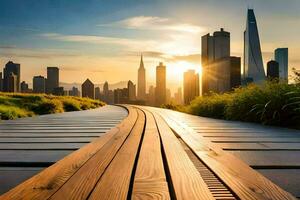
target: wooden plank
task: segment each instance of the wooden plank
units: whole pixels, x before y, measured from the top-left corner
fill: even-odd
[[[132,199],[136,200],[141,199],[145,200],[149,199],[170,199],[169,191],[165,173],[164,168],[161,151],[160,136],[154,119],[152,115],[147,110],[145,113],[147,122],[146,124],[145,131],[137,165],[132,192]]]
[[[144,117],[140,120],[139,120],[133,130],[130,134],[128,138],[115,157],[101,178],[98,182],[93,191],[89,197],[90,200],[97,200],[99,199],[104,200],[108,200],[117,199],[115,200],[123,199],[127,199],[131,177],[132,177],[132,173],[139,146],[143,133],[145,122],[145,117],[143,113],[139,109],[139,115]],[[84,199],[83,195],[79,195],[83,197],[78,199]]]
[[[218,177],[222,179],[238,197],[242,199],[257,200],[267,199],[282,200],[288,200],[292,199],[295,200],[296,198],[289,193],[285,191],[251,168],[246,164],[229,153],[224,151],[200,135],[190,128],[183,124],[168,117],[162,112],[160,112],[169,125],[182,139],[193,151],[210,169],[214,171]]]
[[[126,134],[130,132],[137,119],[137,113],[134,109],[129,109],[129,115],[118,125],[102,137],[95,140],[91,143],[72,153],[48,168],[47,168],[40,173],[22,183],[8,192],[1,196],[2,199],[47,199],[52,195],[77,171],[94,155],[100,151],[108,142],[112,140],[116,140],[118,136]]]
[[[63,185],[50,199],[59,199],[57,200],[65,199],[63,200],[72,199],[86,199],[95,186],[95,185],[103,174],[123,144],[126,139],[131,133],[140,123],[144,121],[144,116],[138,113],[138,117],[136,122],[134,126],[126,124],[117,135],[110,140],[93,156]],[[116,179],[117,176],[119,180],[118,174],[112,178]],[[109,189],[113,189],[112,184]]]
[[[165,154],[167,164],[172,184],[172,189],[177,200],[183,200],[187,199],[191,200],[196,199],[210,200],[214,199],[211,193],[196,168],[191,161],[177,138],[172,131],[159,115],[154,114],[155,119],[158,127],[162,142],[163,149]]]

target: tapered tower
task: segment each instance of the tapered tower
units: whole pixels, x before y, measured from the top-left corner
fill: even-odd
[[[146,100],[146,74],[143,61],[143,55],[141,55],[140,66],[138,70],[138,85],[137,98],[140,100]]]

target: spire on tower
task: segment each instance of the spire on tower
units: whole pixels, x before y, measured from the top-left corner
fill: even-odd
[[[143,58],[143,54],[141,54],[140,67],[140,68],[144,68]]]

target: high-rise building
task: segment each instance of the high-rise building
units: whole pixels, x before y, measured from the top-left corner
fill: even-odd
[[[13,87],[13,91],[18,92],[20,92],[20,64],[14,63],[11,61],[9,61],[5,66],[3,74],[4,78],[3,79],[3,91],[6,92],[11,92]],[[16,76],[16,83],[14,85],[10,86],[9,84],[10,82],[12,83],[9,79],[12,74]]]
[[[17,91],[18,85],[18,77],[13,73],[12,73],[8,76],[7,87],[8,85],[7,92],[11,92],[14,93],[19,91]]]
[[[143,61],[143,57],[141,54],[140,66],[138,70],[138,84],[137,82],[138,87],[137,94],[137,98],[140,100],[145,100],[146,98],[146,74]]]
[[[199,96],[199,74],[197,74],[196,75],[195,70],[188,70],[188,71],[184,73],[184,103],[187,104],[188,104],[194,99],[198,96]]]
[[[260,42],[256,18],[253,9],[248,9],[246,28],[246,30],[244,33],[244,80],[250,80],[250,79],[255,83],[262,83],[265,79],[265,71],[264,69],[262,55]]]
[[[214,32],[213,36],[214,46],[214,60],[216,60],[228,57],[230,56],[230,33],[223,30],[225,29],[221,28],[220,31],[218,31]]]
[[[222,27],[219,31],[214,32],[212,37],[210,34],[209,34],[202,36],[201,41],[202,41],[201,46],[201,51],[202,51],[201,55],[202,61],[201,59],[202,67],[202,94],[206,94],[210,92],[209,86],[210,82],[214,80],[214,78],[211,74],[211,71],[210,66],[216,61],[225,58],[230,57],[230,33],[225,31]]]
[[[159,106],[166,103],[166,65],[165,67],[161,61],[158,66],[156,68],[156,81],[155,102],[156,106]]]
[[[64,96],[65,94],[65,92],[64,87],[56,87],[54,88],[53,89],[52,94],[56,95],[57,96]]]
[[[214,62],[210,67],[210,73],[213,78],[214,76],[213,80],[210,81],[209,86],[210,91],[218,93],[222,93],[230,91],[234,88],[239,87],[241,84],[241,58],[239,57],[227,57],[229,58],[224,58]]]
[[[118,89],[120,88],[114,90],[114,102],[115,104],[119,104],[128,103],[128,88]]]
[[[21,87],[21,91],[22,93],[26,93],[29,92],[29,88],[28,84],[24,81],[22,81],[20,87]]]
[[[270,79],[278,79],[280,75],[280,72],[279,67],[280,69],[279,65],[280,66],[278,62],[273,60],[272,60],[268,62],[267,65],[267,77]]]
[[[171,91],[168,87],[166,90],[166,104],[172,103],[171,102]]]
[[[95,92],[94,85],[88,78],[82,85],[82,97],[87,97],[93,99],[95,99]]]
[[[129,101],[135,101],[136,99],[136,85],[134,85],[132,81],[129,80],[127,85],[128,91],[128,97]]]
[[[278,62],[279,66],[279,76],[280,80],[287,82],[288,82],[288,48],[279,48],[275,50],[275,61]]]
[[[149,88],[149,92],[148,97],[147,104],[153,106],[155,105],[155,87],[151,85]]]
[[[54,89],[54,88],[58,88],[59,86],[59,68],[57,67],[47,67],[47,75],[46,88],[46,92],[49,94],[53,93]]]
[[[33,92],[36,93],[45,93],[45,89],[46,83],[45,78],[42,76],[34,76],[33,79]]]
[[[182,97],[182,90],[183,89],[179,88],[178,88],[176,93],[175,91],[174,97],[175,103],[179,105],[183,104]]]
[[[100,92],[100,87],[96,87],[95,90],[95,99],[100,100],[101,93]]]
[[[80,93],[78,89],[79,88],[73,87],[72,88],[69,92],[69,95],[72,96],[80,96]]]

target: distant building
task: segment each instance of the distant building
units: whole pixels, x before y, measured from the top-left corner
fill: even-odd
[[[109,103],[109,86],[107,81],[106,81],[103,86],[103,99],[102,100],[107,103]]]
[[[270,79],[279,79],[280,73],[279,67],[279,63],[273,60],[272,60],[268,62],[267,65],[267,77]]]
[[[132,81],[128,81],[128,86],[127,84],[128,92],[128,100],[131,101],[135,101],[136,99],[136,85],[134,85]]]
[[[33,92],[36,93],[45,93],[45,89],[46,83],[45,78],[42,76],[34,76],[33,79]]]
[[[279,66],[279,77],[281,81],[289,82],[288,81],[288,48],[279,48],[275,50],[275,61],[278,62]]]
[[[128,102],[128,88],[118,89],[120,88],[114,90],[114,103],[117,104],[123,104]]]
[[[5,66],[4,70],[3,71],[3,91],[6,92],[11,92],[13,88],[14,93],[15,92],[20,92],[20,64],[14,63],[11,61],[9,61]],[[14,75],[16,80],[12,82],[12,81],[10,77],[11,75],[12,77],[12,73]],[[8,84],[12,83],[15,85],[10,85]]]
[[[187,104],[188,104],[194,99],[198,96],[199,96],[200,91],[199,90],[199,74],[197,74],[196,75],[195,70],[188,70],[188,71],[184,73],[184,103]]]
[[[155,106],[155,87],[151,85],[149,88],[149,90],[147,104],[151,106]]]
[[[82,97],[87,97],[93,99],[95,99],[95,94],[94,85],[88,78],[82,85]]]
[[[209,91],[215,92],[218,93],[222,93],[230,91],[234,88],[239,87],[241,84],[241,58],[239,57],[227,57],[229,58],[224,58],[217,61],[212,64],[210,68],[210,74],[213,78],[209,83]]]
[[[171,91],[168,87],[166,90],[166,104],[172,103],[171,102]]]
[[[73,87],[72,88],[69,92],[69,96],[78,96],[76,97],[80,96],[80,93],[78,89],[79,88]]]
[[[179,88],[178,87],[177,92],[174,93],[174,99],[175,103],[179,105],[183,104],[182,95],[182,90],[183,89]]]
[[[252,79],[254,83],[262,83],[265,79],[265,73],[263,63],[261,48],[256,18],[253,9],[248,9],[247,17],[246,30],[244,33],[244,79]]]
[[[11,73],[8,77],[7,85],[8,87],[6,92],[11,92],[13,93],[18,92],[18,77],[13,73]]]
[[[146,98],[146,74],[143,61],[143,57],[141,54],[140,66],[138,70],[138,81],[137,86],[138,84],[137,98],[140,100],[145,100]]]
[[[158,66],[156,68],[156,81],[155,102],[156,106],[159,106],[166,103],[166,65],[165,67],[161,61]]]
[[[95,99],[100,100],[101,95],[100,91],[100,87],[96,87],[95,90]]]
[[[201,56],[202,60],[202,94],[206,94],[209,93],[209,86],[210,82],[214,79],[211,74],[211,65],[216,61],[221,59],[230,57],[230,33],[225,31],[222,27],[219,31],[214,32],[213,37],[209,34],[202,36],[201,40],[202,40],[201,52],[202,52]]]
[[[47,67],[47,77],[46,88],[46,92],[49,94],[54,93],[54,88],[58,88],[59,86],[59,68],[57,67]]]
[[[21,85],[21,92],[24,93],[28,93],[29,92],[29,88],[28,84],[24,81],[22,81],[20,87]]]
[[[52,94],[58,96],[64,96],[65,94],[65,92],[64,87],[57,87],[53,88]]]

